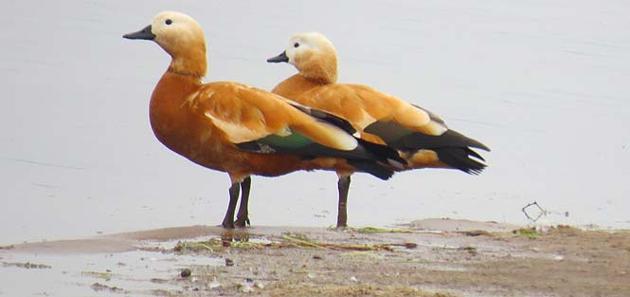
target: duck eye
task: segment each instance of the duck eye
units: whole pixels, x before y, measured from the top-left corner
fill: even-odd
[[[165,24],[167,25],[171,25],[173,21],[171,19],[167,19],[166,21],[165,19]]]
[[[295,43],[294,44],[294,48],[297,48],[301,45],[297,42]]]

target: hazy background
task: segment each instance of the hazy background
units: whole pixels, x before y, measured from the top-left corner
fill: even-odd
[[[0,1],[0,7],[4,14],[0,42],[0,243],[75,237],[114,232],[172,226],[220,223],[226,208],[229,180],[226,174],[202,168],[167,150],[154,138],[147,119],[150,93],[168,64],[170,58],[154,43],[121,39],[122,34],[142,29],[161,10],[179,10],[194,16],[205,29],[209,47],[210,70],[206,80],[235,80],[268,89],[296,71],[289,65],[270,65],[264,60],[281,52],[291,34],[302,31],[321,31],[335,43],[340,57],[340,81],[364,83],[441,114],[451,127],[488,144],[494,151],[485,154],[490,166],[481,176],[471,176],[455,171],[423,170],[403,173],[386,182],[365,175],[355,174],[349,198],[349,224],[354,225],[392,225],[420,218],[445,217],[528,223],[519,209],[533,200],[553,212],[545,219],[551,223],[594,224],[604,227],[629,227],[630,79],[630,2],[622,1],[405,1],[181,1]],[[293,225],[332,226],[336,221],[336,176],[332,173],[297,173],[277,178],[254,178],[250,208],[253,225]]]

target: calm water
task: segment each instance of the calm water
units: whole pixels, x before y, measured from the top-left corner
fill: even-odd
[[[295,71],[288,65],[269,65],[264,60],[281,52],[291,33],[316,30],[325,33],[337,46],[340,56],[340,81],[365,83],[441,114],[452,127],[489,145],[494,151],[486,154],[490,167],[481,176],[468,176],[460,172],[428,170],[403,173],[386,183],[366,175],[356,175],[351,189],[349,223],[355,225],[389,225],[427,217],[446,217],[528,223],[519,209],[534,200],[552,212],[545,220],[554,223],[591,224],[607,227],[629,227],[630,161],[630,66],[629,3],[622,1],[523,1],[507,3],[502,1],[312,1],[298,4],[288,1],[207,1],[191,2],[145,1],[0,1],[0,10],[6,12],[0,35],[0,85],[2,92],[0,117],[0,243],[87,236],[95,234],[169,226],[220,223],[227,203],[228,175],[201,168],[167,150],[154,139],[148,123],[148,96],[170,60],[155,43],[123,40],[120,35],[143,28],[157,12],[168,9],[188,12],[204,26],[209,44],[210,71],[207,80],[236,80],[268,89]],[[336,175],[323,173],[298,173],[274,179],[254,178],[251,208],[254,225],[333,225],[336,213]]]

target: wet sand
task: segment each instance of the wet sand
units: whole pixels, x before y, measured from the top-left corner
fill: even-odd
[[[341,231],[322,228],[258,227],[229,231],[217,227],[197,226],[170,228],[101,236],[93,238],[21,244],[1,247],[0,252],[0,296],[11,296],[41,294],[48,296],[95,296],[110,295],[133,296],[472,296],[626,296],[630,290],[628,279],[630,270],[630,231],[587,231],[565,226],[535,230],[497,223],[441,219],[412,221],[395,229],[361,228]]]

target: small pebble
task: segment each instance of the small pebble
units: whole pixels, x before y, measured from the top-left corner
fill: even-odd
[[[410,249],[414,249],[418,247],[418,244],[411,242],[408,242],[404,243],[405,248]]]
[[[232,259],[226,258],[225,259],[225,265],[228,266],[234,266],[234,261]]]
[[[186,278],[190,277],[192,272],[191,271],[190,269],[186,268],[185,268],[181,271],[180,275],[181,277]]]

